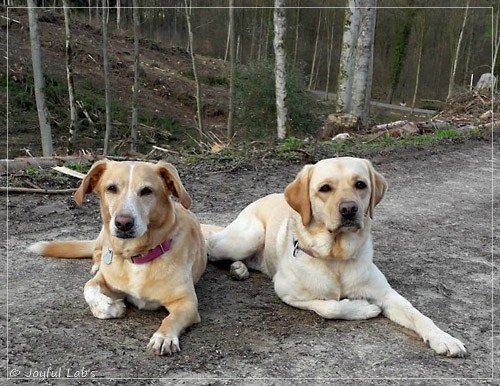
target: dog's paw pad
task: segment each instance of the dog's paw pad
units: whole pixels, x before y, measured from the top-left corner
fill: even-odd
[[[237,262],[232,263],[230,269],[230,276],[237,280],[244,280],[248,278],[249,277],[249,273],[248,269],[244,263],[240,261],[235,261]]]
[[[467,352],[465,347],[463,343],[459,340],[446,333],[442,332],[444,333],[432,337],[428,339],[429,346],[440,355],[445,355],[451,357],[463,357]]]
[[[96,318],[103,319],[119,318],[123,316],[125,312],[126,308],[124,301],[121,299],[113,299],[103,294],[98,288],[95,287],[85,288],[84,295],[85,299],[90,307],[92,313]]]
[[[147,350],[156,355],[170,355],[174,353],[180,352],[179,340],[177,336],[165,335],[161,333],[155,332],[151,338],[147,347]]]

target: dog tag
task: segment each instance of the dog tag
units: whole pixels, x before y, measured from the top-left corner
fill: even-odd
[[[113,253],[111,249],[108,249],[103,256],[102,260],[103,260],[104,263],[108,265],[111,264],[113,255]]]

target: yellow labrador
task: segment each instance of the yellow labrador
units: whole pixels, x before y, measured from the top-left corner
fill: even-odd
[[[96,192],[100,197],[103,228],[97,240],[87,241],[40,242],[30,247],[30,251],[47,256],[71,258],[94,257],[94,271],[98,273],[85,284],[84,296],[94,316],[103,319],[123,317],[125,310],[124,299],[142,309],[154,309],[164,306],[169,314],[149,341],[148,350],[159,355],[169,354],[180,351],[179,335],[185,328],[200,321],[197,298],[194,286],[206,268],[206,249],[199,223],[193,213],[189,211],[191,200],[182,183],[174,166],[161,161],[157,165],[141,162],[116,162],[104,160],[94,164],[75,194],[75,202],[82,204],[87,193]],[[172,195],[178,198],[179,203],[171,199]]]
[[[372,242],[370,232],[374,208],[382,199],[387,187],[384,177],[376,171],[368,160],[346,157],[322,160],[314,165],[306,165],[292,183],[288,185],[283,194],[273,194],[256,201],[245,208],[233,222],[222,230],[202,225],[207,241],[208,255],[211,260],[229,259],[235,261],[231,267],[232,274],[241,280],[249,276],[247,267],[261,271],[272,277],[276,293],[285,303],[298,308],[313,311],[325,318],[354,320],[373,318],[381,312],[391,320],[418,333],[437,353],[450,356],[462,356],[467,352],[462,342],[439,329],[429,318],[423,315],[389,285],[386,279],[372,261]]]

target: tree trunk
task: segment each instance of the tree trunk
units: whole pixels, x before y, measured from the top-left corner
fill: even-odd
[[[456,49],[455,53],[455,57],[452,66],[447,97],[447,100],[451,98],[453,94],[456,71],[458,64],[459,57],[461,45],[462,41],[468,14],[470,0],[467,0],[462,26],[460,31]]]
[[[224,65],[227,61],[227,59],[230,48],[229,46],[230,46],[231,27],[231,23],[229,23],[228,26],[226,44],[226,46],[224,58]]]
[[[299,32],[300,10],[301,9],[300,6],[301,0],[297,0],[297,4],[296,17],[295,36],[294,55],[294,63],[298,62],[297,61],[298,49],[299,36]]]
[[[106,121],[105,135],[104,140],[103,151],[103,155],[107,157],[108,153],[109,143],[112,123],[111,120],[111,95],[109,74],[108,51],[108,45],[107,22],[106,12],[107,6],[107,0],[102,0],[102,27],[103,49],[103,71],[105,90],[105,99]]]
[[[49,120],[49,113],[46,105],[45,96],[45,85],[41,62],[41,57],[40,36],[39,32],[37,10],[36,11],[34,0],[27,0],[29,21],[32,60],[34,83],[34,88],[37,108],[41,135],[42,148],[43,156],[47,157],[52,155],[53,151],[51,132],[51,128]]]
[[[121,28],[121,2],[120,0],[116,0],[116,4],[117,20],[116,18],[117,25],[117,29],[120,30]]]
[[[70,112],[69,139],[68,137],[67,151],[70,155],[74,150],[77,114],[74,90],[74,83],[72,65],[72,52],[71,33],[70,24],[71,20],[70,13],[70,9],[68,4],[68,0],[63,0],[63,6],[65,22],[66,42],[66,66],[68,89]]]
[[[188,34],[190,50],[191,57],[192,61],[193,73],[196,86],[197,117],[197,127],[199,131],[200,135],[200,139],[203,132],[202,110],[201,95],[201,88],[199,78],[198,78],[196,62],[195,58],[193,40],[193,36],[191,24],[191,7],[187,0],[185,0],[185,13],[188,30]]]
[[[132,111],[131,134],[131,150],[135,152],[138,138],[138,111],[139,89],[140,85],[139,81],[140,69],[139,37],[140,20],[139,19],[139,11],[137,3],[137,0],[132,0],[133,14],[133,23],[134,45],[134,80],[132,100]]]
[[[329,99],[330,74],[331,70],[331,66],[333,50],[333,43],[334,39],[333,38],[334,29],[333,16],[331,19],[331,29],[329,32],[329,28],[325,28],[327,29],[328,37],[327,42],[328,40],[327,46],[328,44],[327,50],[328,48],[327,57],[327,77],[325,91],[325,100],[328,101]]]
[[[420,44],[417,64],[417,68],[416,75],[414,92],[412,101],[411,110],[411,114],[415,113],[414,112],[415,104],[419,86],[420,75],[421,63],[422,58],[424,49],[425,37],[426,22],[425,15],[422,15],[423,20],[420,27],[421,28],[420,39],[419,46]],[[422,11],[425,12],[425,10]]]
[[[336,105],[337,112],[342,112],[346,113],[350,111],[351,99],[352,83],[355,61],[355,54],[357,47],[358,36],[359,32],[360,16],[359,0],[348,0],[348,7],[345,12],[344,29],[343,33],[341,54],[340,58],[337,82]]]
[[[361,21],[356,56],[356,64],[353,78],[352,91],[352,100],[351,113],[357,117],[362,127],[366,126],[368,122],[369,110],[369,100],[371,92],[371,73],[373,58],[373,42],[376,13],[376,0],[367,0],[360,3],[365,8],[361,8]]]
[[[261,59],[261,55],[263,38],[263,34],[264,28],[263,30],[264,16],[264,8],[262,8],[261,11],[260,23],[259,28],[259,41],[258,48],[257,61],[260,61]]]
[[[235,39],[234,16],[234,0],[229,0],[229,28],[231,32],[230,35],[230,76],[229,99],[229,109],[227,125],[227,136],[229,140],[233,137],[234,131],[234,99],[235,89],[236,49]]]
[[[494,34],[493,38],[494,44],[494,49],[491,68],[491,72],[493,75],[496,71],[496,65],[499,51],[500,47],[500,31],[499,27],[500,21],[500,6],[497,10],[495,23]]]
[[[308,86],[308,90],[311,90],[313,82],[313,80],[315,72],[315,67],[317,55],[320,32],[322,15],[322,9],[320,9],[316,33],[315,44],[312,61],[310,77]]]
[[[285,139],[287,132],[286,133],[287,109],[285,104],[286,94],[286,53],[284,47],[284,37],[286,28],[286,24],[284,4],[284,0],[275,0],[274,5],[274,39],[273,43],[275,56],[275,76],[276,98],[277,124],[277,138],[281,141]]]
[[[406,16],[406,20],[397,28],[396,35],[394,39],[395,43],[391,60],[389,67],[390,71],[391,88],[390,88],[388,104],[392,104],[394,94],[399,83],[401,72],[402,72],[406,57],[408,45],[413,23],[414,15],[414,10],[411,8]]]

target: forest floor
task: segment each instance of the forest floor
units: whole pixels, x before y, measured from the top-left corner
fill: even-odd
[[[124,384],[126,379],[133,379],[130,384],[241,385],[337,384],[342,385],[494,385],[498,376],[499,338],[493,331],[493,316],[498,320],[498,284],[498,262],[492,258],[492,218],[498,230],[498,194],[492,202],[492,152],[498,152],[498,142],[465,141],[457,143],[440,144],[370,157],[377,168],[389,181],[388,193],[376,210],[374,224],[375,261],[394,288],[443,329],[463,341],[469,351],[465,358],[439,357],[414,334],[382,317],[366,321],[325,320],[312,312],[296,309],[284,304],[274,293],[270,279],[256,271],[244,282],[231,280],[226,264],[210,264],[197,286],[201,321],[181,336],[181,353],[168,357],[156,357],[146,354],[146,344],[165,316],[165,311],[140,311],[130,306],[124,318],[116,320],[99,320],[93,317],[83,297],[82,288],[90,276],[91,261],[50,259],[26,253],[27,246],[41,240],[96,237],[100,228],[98,199],[93,196],[83,207],[77,207],[70,195],[9,195],[7,228],[0,231],[9,243],[0,247],[7,260],[7,269],[0,272],[2,316],[8,301],[8,334],[1,333],[3,352],[8,354],[8,367],[1,361],[1,375],[22,379],[39,377],[49,370],[52,378],[83,377],[112,379],[105,384]],[[210,168],[202,162],[190,164],[171,158],[178,167],[186,187],[193,198],[193,210],[202,222],[225,225],[230,222],[245,205],[269,193],[282,191],[301,168],[301,163],[276,160],[257,164],[241,163]],[[48,172],[41,171],[28,175],[22,174],[11,175],[40,185],[77,186],[78,180],[62,182]],[[88,380],[73,380],[72,384],[88,384]],[[3,316],[1,324],[5,332],[7,321]],[[500,188],[496,174],[495,189]]]

